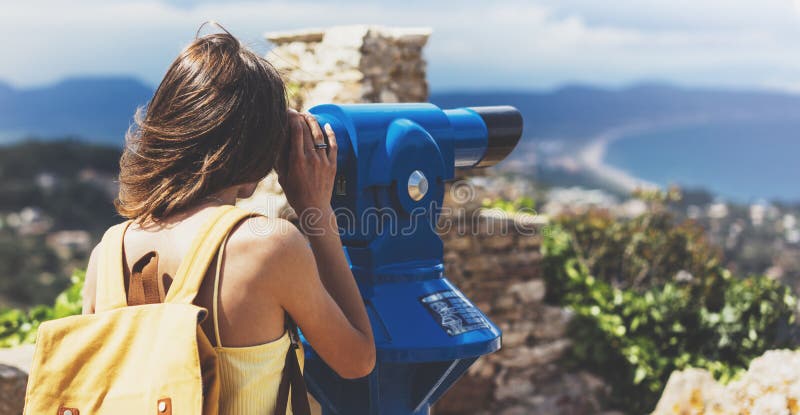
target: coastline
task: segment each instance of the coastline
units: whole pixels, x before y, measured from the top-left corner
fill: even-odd
[[[690,117],[653,122],[641,122],[631,123],[609,129],[591,138],[578,150],[576,161],[584,169],[610,186],[628,193],[638,189],[661,189],[665,186],[638,177],[631,173],[608,162],[606,156],[609,145],[614,142],[627,137],[656,131],[661,129],[694,125],[709,122],[709,117]]]
[[[610,164],[605,160],[608,147],[611,143],[632,134],[643,132],[653,128],[634,124],[608,130],[594,137],[579,150],[577,157],[579,164],[591,174],[612,186],[628,193],[632,192],[637,189],[657,189],[661,187],[657,184],[643,179]]]

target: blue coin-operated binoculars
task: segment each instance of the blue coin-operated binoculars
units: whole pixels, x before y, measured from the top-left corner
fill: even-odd
[[[455,287],[443,275],[443,244],[435,229],[444,194],[444,182],[454,178],[455,168],[491,166],[507,156],[521,137],[522,119],[518,110],[507,106],[466,108],[442,110],[431,103],[397,104],[319,105],[310,110],[321,124],[330,123],[339,144],[338,168],[332,204],[336,212],[345,251],[366,305],[376,342],[377,358],[375,369],[369,376],[354,381],[339,378],[308,346],[305,375],[310,391],[321,404],[325,415],[413,415],[428,414],[431,406],[466,370],[478,357],[499,350],[501,343],[501,331]]]

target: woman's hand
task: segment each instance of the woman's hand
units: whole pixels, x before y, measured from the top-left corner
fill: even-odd
[[[311,114],[289,110],[290,140],[287,153],[282,158],[278,167],[279,181],[290,204],[301,219],[307,211],[328,212],[331,208],[330,204],[337,166],[337,142],[333,131],[329,124],[324,125],[329,142],[325,143],[325,138],[319,124]],[[327,148],[315,148],[315,144],[328,144]]]

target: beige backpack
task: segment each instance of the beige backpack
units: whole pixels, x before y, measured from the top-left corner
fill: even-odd
[[[207,310],[192,304],[210,264],[226,236],[237,223],[253,214],[231,206],[218,207],[195,238],[190,252],[181,264],[165,296],[151,261],[139,261],[132,269],[128,294],[124,286],[122,240],[129,221],[112,227],[103,237],[98,265],[96,314],[73,316],[46,322],[40,326],[26,394],[24,415],[112,415],[177,414],[216,415],[218,411],[220,385],[215,351],[199,325],[207,315]],[[290,386],[293,390],[292,408],[295,414],[309,413],[301,370],[294,349],[290,347],[280,384],[276,414],[285,414]],[[297,345],[297,338],[294,332],[293,344]]]

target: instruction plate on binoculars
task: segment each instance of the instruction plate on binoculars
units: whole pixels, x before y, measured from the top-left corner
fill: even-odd
[[[443,330],[450,336],[454,336],[471,331],[490,328],[488,322],[481,312],[460,294],[451,290],[447,290],[437,292],[421,297],[420,301],[424,307],[428,310]]]

